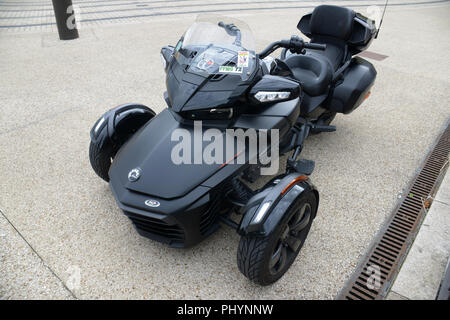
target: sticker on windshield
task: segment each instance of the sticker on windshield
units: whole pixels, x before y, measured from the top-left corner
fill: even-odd
[[[214,60],[207,58],[204,57],[204,58],[197,63],[197,68],[201,69],[206,71],[212,67],[214,67]]]
[[[219,68],[219,72],[222,73],[242,73],[243,70],[242,67],[226,66],[220,66]]]
[[[247,51],[239,51],[238,54],[238,59],[237,66],[240,67],[248,67],[249,63],[249,52]]]

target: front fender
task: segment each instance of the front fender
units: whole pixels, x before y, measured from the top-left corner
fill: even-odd
[[[117,147],[120,147],[127,138],[155,116],[155,112],[146,106],[139,104],[123,104],[108,111],[96,121],[90,132],[91,141],[96,144],[101,148],[106,144]]]
[[[316,197],[318,203],[319,199],[317,189],[306,176],[297,173],[293,173],[286,176],[275,185],[267,188],[258,193],[250,199],[244,209],[245,212],[238,229],[238,234],[243,235],[267,236],[273,232],[283,218],[289,207],[296,199],[312,191]],[[314,219],[316,213],[314,211]]]

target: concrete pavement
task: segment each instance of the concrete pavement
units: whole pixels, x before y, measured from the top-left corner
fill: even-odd
[[[379,37],[369,50],[390,56],[382,61],[371,61],[377,69],[378,77],[370,98],[351,115],[338,115],[334,123],[338,129],[335,133],[313,136],[307,141],[303,156],[316,161],[316,169],[312,177],[321,192],[319,213],[304,248],[289,272],[273,286],[262,288],[249,283],[238,271],[235,259],[239,239],[235,232],[225,228],[191,250],[176,250],[138,236],[128,219],[118,209],[107,185],[96,176],[90,167],[88,158],[89,130],[99,116],[113,106],[127,102],[141,102],[160,112],[163,107],[164,76],[159,57],[159,50],[163,45],[174,44],[195,18],[195,14],[147,17],[134,23],[89,26],[80,30],[80,40],[58,42],[56,33],[45,33],[40,30],[17,32],[0,32],[0,151],[0,205],[4,238],[0,236],[0,292],[3,298],[143,298],[153,298],[330,299],[336,295],[354,268],[423,158],[427,149],[449,117],[450,85],[448,52],[450,31],[448,16],[450,5],[446,3],[389,8]],[[295,28],[299,18],[311,9],[294,9],[220,12],[245,20],[254,32],[260,49],[272,41],[298,33]]]
[[[299,0],[279,0],[275,1],[265,0],[251,1],[245,0],[223,1],[186,0],[158,1],[141,0],[137,1],[115,0],[74,0],[73,5],[79,14],[76,18],[82,27],[101,27],[118,24],[132,24],[146,22],[157,17],[164,17],[175,16],[177,20],[186,14],[211,13],[258,13],[268,14],[279,11],[307,9],[326,2],[344,6],[351,6],[363,11],[369,6],[377,5],[381,8],[385,5],[385,0],[351,0],[329,1]],[[0,2],[0,33],[56,32],[56,28],[52,4],[50,0],[34,1],[4,0]],[[390,0],[388,4],[392,7],[399,7],[410,6],[416,3],[423,4],[424,0]],[[445,2],[447,0],[427,0],[431,5]]]
[[[39,255],[29,244],[2,214],[0,218],[0,263],[1,267],[0,298],[5,299],[73,299],[74,297],[58,276],[54,274]]]

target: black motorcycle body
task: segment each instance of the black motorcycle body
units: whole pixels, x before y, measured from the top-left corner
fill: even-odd
[[[298,27],[312,41],[307,43],[297,36],[273,43],[259,54],[245,46],[245,33],[240,26],[218,22],[219,31],[232,37],[234,42],[223,45],[191,43],[187,39],[193,35],[188,31],[175,47],[166,46],[161,51],[166,77],[167,91],[164,95],[167,107],[157,115],[150,109],[140,105],[126,105],[110,110],[98,120],[91,131],[90,159],[94,170],[109,183],[118,205],[131,220],[141,235],[177,247],[191,247],[213,233],[223,223],[235,228],[242,237],[238,252],[238,267],[247,277],[262,285],[273,283],[283,275],[292,263],[301,247],[317,212],[319,193],[307,176],[313,171],[313,161],[296,160],[309,133],[336,130],[329,124],[336,113],[350,113],[358,107],[368,94],[377,73],[369,62],[354,55],[368,47],[376,32],[373,22],[349,9],[332,6],[320,6],[300,20]],[[202,129],[216,128],[225,139],[228,129],[279,130],[280,155],[294,150],[287,163],[287,172],[278,176],[259,190],[253,190],[246,184],[257,179],[260,164],[250,163],[248,149],[223,163],[177,164],[170,160],[175,143],[172,133],[179,128],[195,136],[195,121],[202,121]],[[279,48],[285,48],[279,59],[269,58],[269,54]],[[237,223],[229,217],[232,212],[242,214],[241,220]],[[238,57],[243,51],[247,59],[241,66]],[[199,151],[193,145],[190,153],[194,159]],[[244,161],[236,163],[237,157],[244,157]],[[258,149],[258,153],[271,151]],[[258,253],[257,248],[266,248]]]

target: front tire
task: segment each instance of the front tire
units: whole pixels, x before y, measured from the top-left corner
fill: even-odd
[[[254,236],[250,235],[242,236],[239,245],[237,256],[238,269],[248,278],[252,281],[263,286],[269,285],[280,279],[286,272],[295,260],[305,241],[310,229],[317,210],[317,200],[313,192],[309,192],[297,198],[289,208],[274,232],[266,236]]]
[[[112,161],[119,149],[127,140],[156,115],[154,111],[144,105],[138,104],[124,104],[107,111],[102,117],[97,120],[90,132],[91,140],[89,148],[89,157],[91,165],[97,175],[107,182],[109,182],[109,171]]]
[[[106,182],[109,182],[109,176],[108,172],[112,162],[111,160],[114,156],[113,148],[107,144],[100,145],[91,141],[89,148],[89,157],[91,165],[95,173]]]

